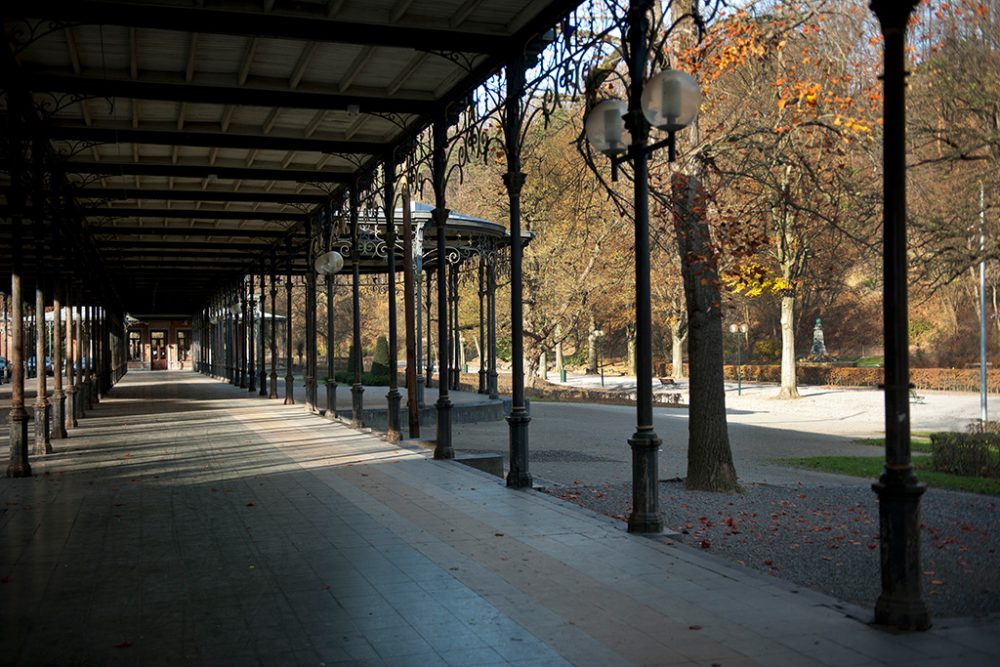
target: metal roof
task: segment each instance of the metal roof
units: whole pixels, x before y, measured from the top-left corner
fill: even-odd
[[[221,279],[257,267],[256,258],[282,251],[288,238],[300,248],[306,214],[340,193],[398,146],[406,146],[431,120],[465,99],[473,89],[578,4],[579,0],[167,0],[152,2],[115,0],[5,0],[2,64],[4,118],[19,90],[30,97],[40,117],[35,129],[55,154],[53,186],[64,184],[85,233],[44,244],[45,258],[78,250],[96,256],[123,308],[139,311],[183,312],[197,307]],[[29,277],[35,262],[33,204],[27,205],[25,258]],[[9,151],[0,165],[0,193],[8,200],[11,164]],[[10,245],[9,201],[3,203],[0,244]],[[42,236],[52,238],[50,225],[70,223],[43,216]],[[1,256],[0,271],[10,274],[9,257]],[[296,270],[305,270],[305,256],[296,261]]]

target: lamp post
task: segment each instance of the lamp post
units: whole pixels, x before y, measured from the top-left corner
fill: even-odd
[[[600,376],[602,389],[605,385],[605,381],[601,356],[602,341],[605,333],[602,329],[598,329],[593,332],[593,337],[597,340],[595,342],[597,353],[597,366]]]
[[[738,395],[742,396],[741,365],[741,353],[742,341],[748,331],[748,327],[745,323],[738,325],[734,323],[729,326],[729,331],[736,336],[737,346],[737,369],[738,391]]]
[[[700,94],[696,83],[690,75],[676,70],[667,70],[644,82],[647,58],[648,13],[653,0],[630,0],[627,25],[629,87],[628,104],[618,100],[605,100],[592,109],[586,120],[586,136],[593,147],[611,158],[613,180],[617,175],[617,166],[626,160],[632,161],[634,178],[634,211],[636,303],[637,428],[629,442],[633,461],[633,509],[628,521],[628,532],[647,533],[662,532],[663,522],[658,507],[658,453],[661,443],[653,428],[650,260],[648,223],[648,155],[659,148],[667,147],[669,160],[675,159],[675,133],[694,121],[700,104]],[[650,125],[667,132],[666,139],[647,146]]]
[[[881,591],[875,607],[875,622],[902,630],[927,630],[932,622],[921,591],[920,524],[920,499],[925,490],[914,475],[910,447],[907,250],[906,231],[906,109],[905,105],[906,75],[906,28],[918,0],[872,0],[870,7],[878,18],[884,39],[883,106],[883,213],[883,323],[885,335],[885,402],[886,458],[884,471],[873,488],[879,498]]]
[[[327,365],[325,418],[332,419],[336,418],[336,385],[334,365],[334,331],[333,294],[334,276],[344,267],[344,258],[338,251],[330,250],[317,256],[313,263],[316,273],[324,277],[327,293]]]

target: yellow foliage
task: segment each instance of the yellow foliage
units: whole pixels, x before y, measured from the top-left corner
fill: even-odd
[[[783,296],[794,291],[794,283],[782,276],[772,275],[768,268],[756,262],[750,262],[739,267],[736,273],[730,274],[723,278],[724,285],[731,293],[742,294],[750,299],[766,293]]]

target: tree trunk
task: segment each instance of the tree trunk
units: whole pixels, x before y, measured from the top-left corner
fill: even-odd
[[[671,377],[676,381],[682,380],[684,376],[683,371],[683,345],[684,341],[687,336],[686,332],[682,333],[682,327],[679,317],[670,324],[672,348],[672,370]]]
[[[796,378],[795,342],[794,323],[794,296],[781,296],[781,320],[782,348],[781,371],[781,387],[777,398],[784,399],[793,399],[799,397]]]
[[[596,374],[598,370],[597,343],[595,333],[596,329],[596,325],[592,317],[590,323],[590,330],[587,341],[588,343],[588,361],[587,374]]]
[[[547,365],[546,352],[543,348],[539,355],[539,368],[538,375],[541,379],[546,380],[548,379],[547,372]]]
[[[740,489],[733,463],[727,428],[723,368],[723,340],[720,284],[715,254],[710,246],[709,230],[705,220],[705,196],[696,178],[676,173],[672,179],[675,229],[681,263],[688,319],[688,342],[690,385],[688,462],[686,488],[714,491],[731,492]]]
[[[636,344],[634,332],[630,331],[629,330],[627,340],[627,363],[630,376],[631,375],[636,375]]]
[[[564,370],[563,344],[562,339],[562,331],[561,326],[557,325],[556,330],[555,357],[555,370],[560,373]]]

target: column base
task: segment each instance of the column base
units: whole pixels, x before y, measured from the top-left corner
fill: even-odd
[[[64,412],[64,424],[65,428],[69,429],[77,427],[78,425],[76,413],[76,405],[75,390],[71,388],[66,393]]]
[[[47,400],[44,404],[35,404],[35,440],[34,455],[44,455],[53,453],[50,436],[51,412],[51,406]]]
[[[10,459],[6,473],[6,477],[30,477],[32,474],[30,465],[28,461],[28,423],[31,418],[24,409],[21,407],[12,409],[8,417],[8,422],[10,426]]]
[[[74,386],[74,391],[73,395],[74,399],[74,426],[78,425],[77,424],[76,420],[86,417],[84,407],[86,398],[84,394],[85,389],[83,383],[79,383]]]
[[[529,468],[529,434],[528,427],[531,417],[524,405],[513,407],[511,413],[507,418],[509,426],[509,456],[510,466],[506,480],[507,486],[511,488],[532,488],[533,481]]]
[[[433,459],[442,460],[454,459],[455,453],[452,444],[452,438],[451,415],[452,404],[449,398],[446,396],[440,396],[436,404],[437,412],[437,420],[436,443],[433,455]]]
[[[363,428],[363,422],[362,416],[364,387],[360,383],[356,383],[351,386],[352,400],[352,412],[350,424],[351,428]]]
[[[875,604],[875,623],[906,631],[922,631],[931,628],[930,614],[921,594],[920,529],[919,502],[926,489],[914,476],[910,466],[903,468],[887,469],[872,487],[879,499],[880,536],[881,593]]]
[[[388,412],[386,440],[391,443],[398,443],[402,438],[400,420],[401,395],[398,389],[391,388],[387,395]]]
[[[66,397],[64,393],[62,395],[54,396],[52,404],[51,429],[50,437],[53,439],[64,439],[68,437],[65,425],[66,417]]]
[[[649,430],[638,430],[628,442],[632,452],[633,509],[628,519],[628,531],[635,533],[658,533],[663,531],[663,520],[658,508],[659,501],[658,476],[658,452],[662,442],[649,426]]]
[[[262,397],[267,397],[268,394],[267,389],[267,378],[266,373],[262,372],[260,375],[259,384],[259,388],[258,395]]]
[[[270,389],[268,395],[269,399],[278,399],[277,382],[277,376],[275,372],[270,375]]]
[[[425,394],[424,396],[425,379],[422,374],[418,374],[416,382],[417,405],[419,409],[425,407]]]
[[[285,385],[285,390],[284,405],[291,405],[295,404],[294,393],[294,376],[290,375],[286,375],[284,379]]]
[[[337,414],[336,399],[337,383],[328,379],[326,382],[326,405],[325,418],[332,420],[336,420],[338,416]]]

